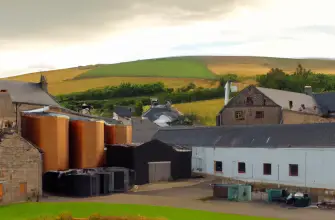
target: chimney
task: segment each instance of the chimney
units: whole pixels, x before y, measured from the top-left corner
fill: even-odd
[[[229,101],[230,90],[230,86],[231,82],[228,80],[224,88],[225,88],[225,101],[224,105],[227,105]]]
[[[304,92],[306,95],[310,95],[311,96],[313,92],[312,91],[312,87],[310,86],[305,86],[304,88]]]
[[[40,80],[40,85],[43,91],[44,90],[46,92],[48,92],[48,83],[45,76],[43,75],[41,75]]]

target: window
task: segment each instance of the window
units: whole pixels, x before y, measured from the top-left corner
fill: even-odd
[[[218,172],[222,172],[223,171],[222,162],[223,161],[214,161],[215,171]]]
[[[298,165],[296,164],[289,164],[289,175],[292,176],[298,176]]]
[[[271,175],[271,170],[272,172],[271,166],[272,165],[268,163],[264,163],[263,166],[263,174],[266,175]]]
[[[253,101],[252,97],[247,97],[246,102],[247,105],[253,105]]]
[[[238,120],[244,120],[245,119],[244,114],[244,112],[242,111],[235,111],[235,119]]]
[[[264,111],[256,111],[256,113],[255,118],[261,119],[259,118],[264,118]]]
[[[291,101],[289,101],[289,108],[292,109],[293,107],[293,102]]]
[[[244,162],[238,162],[238,173],[245,173],[246,171],[246,166]]]

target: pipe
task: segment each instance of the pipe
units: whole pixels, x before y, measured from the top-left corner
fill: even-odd
[[[231,84],[229,80],[228,80],[225,86],[225,101],[224,105],[227,105],[229,101],[230,89],[230,84]]]

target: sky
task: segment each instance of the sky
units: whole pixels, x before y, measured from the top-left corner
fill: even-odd
[[[335,4],[334,0],[152,0],[0,0],[0,77],[5,77],[32,72],[102,63],[113,63],[152,58],[189,55],[260,56],[298,58],[307,57],[335,58],[335,14],[333,10]]]

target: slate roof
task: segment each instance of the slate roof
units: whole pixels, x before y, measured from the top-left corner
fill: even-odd
[[[260,87],[255,87],[262,93],[284,109],[290,109],[289,106],[289,101],[292,101],[293,104],[292,111],[299,111],[299,108],[300,110],[302,104],[304,104],[306,108],[304,112],[319,114],[318,109],[314,110],[314,106],[318,106],[316,102],[312,96],[301,93],[286,91],[282,90],[272,89]]]
[[[176,110],[168,108],[169,107],[154,107],[152,108],[151,108],[147,111],[144,113],[143,113],[142,117],[147,118],[152,122],[158,119],[161,115],[165,115],[171,118],[173,122],[176,118],[177,120],[180,115]]]
[[[154,134],[158,131],[159,127],[160,126],[158,126],[147,119],[133,118],[132,119],[132,142],[138,144],[147,142],[151,140]]]
[[[302,147],[324,147],[335,148],[335,123],[323,123],[319,124],[289,124],[267,125],[256,125],[252,126],[248,125],[238,126],[202,127],[190,128],[160,129],[153,137],[153,138],[169,144],[173,144],[185,146],[222,147],[248,147],[254,148],[258,147],[273,148]]]
[[[31,83],[15,81],[7,80],[0,80],[0,89],[3,90],[7,90],[11,97],[12,101],[18,103],[31,104],[49,106],[59,106],[59,105],[51,95],[44,91],[41,87],[39,83]]]
[[[331,112],[335,112],[335,92],[329,92],[325,93],[313,94],[313,96],[320,108],[323,113],[328,113],[328,111]]]
[[[116,106],[114,107],[114,111],[118,116],[122,117],[126,117],[130,118],[132,115],[132,113],[130,107],[122,106]]]

